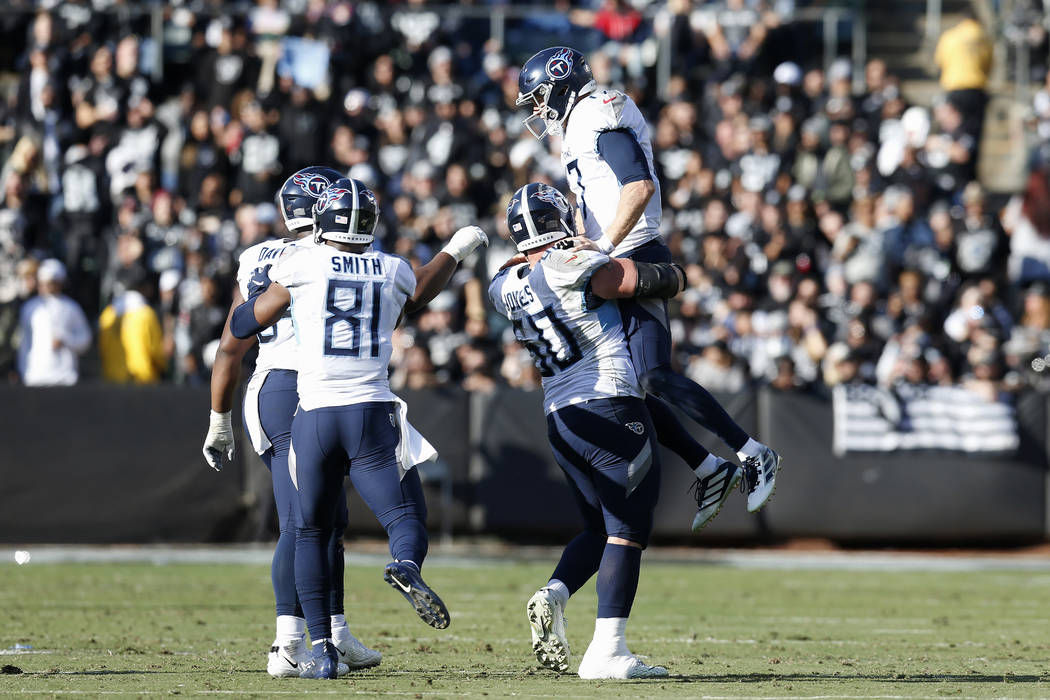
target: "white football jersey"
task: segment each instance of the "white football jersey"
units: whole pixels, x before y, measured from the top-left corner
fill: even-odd
[[[615,218],[621,187],[613,170],[599,154],[597,143],[600,134],[607,131],[625,130],[631,133],[639,143],[646,157],[648,168],[656,189],[639,220],[613,252],[613,256],[621,256],[660,235],[661,203],[660,186],[653,163],[653,155],[648,125],[632,99],[620,91],[599,90],[582,99],[571,111],[562,140],[561,162],[566,171],[569,187],[575,195],[585,228],[583,234],[593,240],[599,238]]]
[[[259,349],[255,367],[256,374],[274,369],[297,370],[297,346],[290,314],[287,313],[273,326],[258,334]],[[249,293],[248,284],[255,272],[261,268],[269,267],[271,271],[286,247],[296,242],[289,239],[273,239],[251,246],[241,253],[238,260],[237,282],[242,298],[247,299]]]
[[[371,250],[361,253],[344,253],[328,245],[290,245],[270,274],[272,280],[288,288],[292,297],[290,308],[298,343],[299,360],[298,389],[301,407],[306,410],[376,401],[396,401],[388,383],[388,366],[391,354],[391,337],[407,300],[415,291],[415,276],[409,263],[402,258]]]
[[[590,295],[588,289],[591,274],[610,259],[597,251],[565,251],[551,248],[531,270],[526,263],[500,271],[489,286],[489,296],[496,309],[511,320],[517,339],[528,349],[541,373],[546,413],[587,400],[620,396],[642,396],[626,344],[618,307],[615,301],[605,301]]]

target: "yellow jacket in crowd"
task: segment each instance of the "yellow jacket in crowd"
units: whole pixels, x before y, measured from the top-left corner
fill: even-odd
[[[163,334],[157,314],[140,293],[128,290],[102,311],[99,323],[99,337],[102,372],[105,380],[122,383],[153,383],[159,381],[166,364],[163,342]]]
[[[992,43],[979,22],[973,19],[965,19],[953,28],[943,33],[937,44],[934,60],[941,71],[940,84],[945,91],[972,89],[984,89],[990,72],[993,48]]]

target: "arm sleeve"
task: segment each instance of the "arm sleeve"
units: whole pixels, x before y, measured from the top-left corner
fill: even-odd
[[[597,139],[598,152],[614,172],[621,186],[633,182],[653,179],[648,167],[646,156],[639,143],[629,131],[623,130],[615,130],[602,132]]]

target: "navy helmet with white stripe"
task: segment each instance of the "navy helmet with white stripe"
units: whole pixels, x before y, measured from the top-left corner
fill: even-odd
[[[559,46],[541,50],[526,61],[518,75],[519,91],[516,102],[519,107],[530,103],[534,111],[522,124],[538,139],[549,133],[557,135],[562,132],[566,120],[574,105],[579,99],[595,90],[597,86],[590,68],[582,53],[569,47]],[[539,132],[533,124],[540,119],[545,127]]]
[[[575,223],[571,206],[563,194],[552,186],[541,183],[529,183],[514,194],[507,208],[507,224],[518,251],[528,251],[562,239],[576,235]]]
[[[313,206],[314,240],[318,244],[324,240],[352,244],[370,244],[373,240],[379,214],[379,208],[374,193],[359,180],[342,177],[335,181],[317,199]]]
[[[285,181],[277,193],[276,202],[287,230],[294,234],[302,234],[313,227],[312,208],[315,201],[332,183],[344,176],[334,169],[322,166],[310,166],[297,171]]]

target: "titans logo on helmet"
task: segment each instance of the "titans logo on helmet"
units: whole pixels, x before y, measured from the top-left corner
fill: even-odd
[[[315,209],[319,213],[326,211],[332,203],[342,195],[350,193],[352,190],[336,187],[328,187],[319,197],[315,205]]]
[[[554,188],[547,186],[541,186],[535,194],[535,198],[553,205],[564,214],[568,212],[567,203],[563,196]]]
[[[552,56],[546,63],[545,70],[548,76],[553,80],[561,80],[567,77],[571,74],[573,67],[572,51],[567,48],[559,51]]]
[[[308,173],[296,173],[291,180],[305,191],[316,197],[321,195],[330,185],[330,181],[321,175]]]

